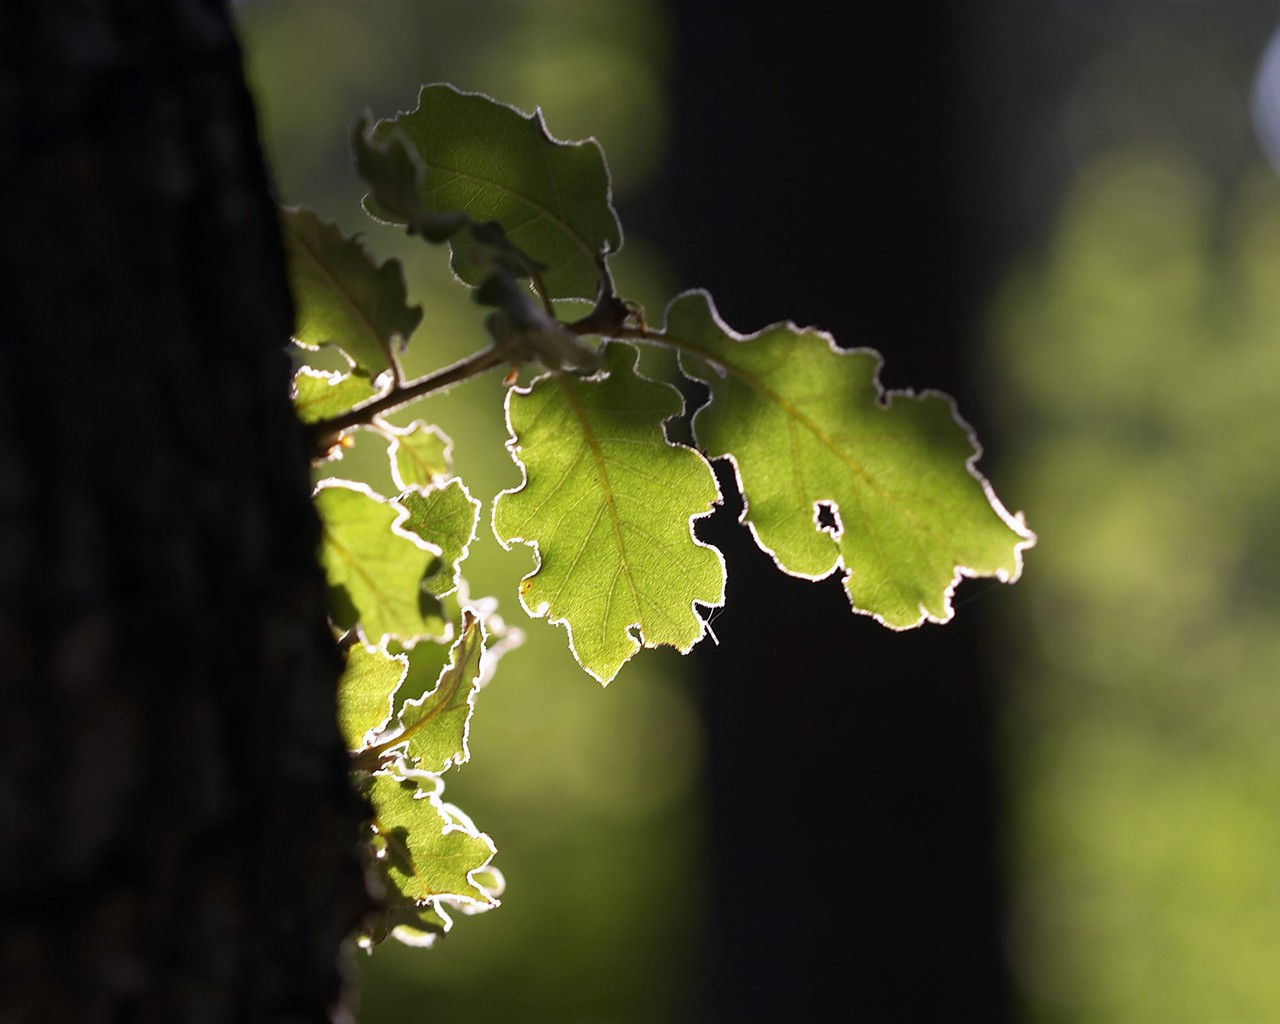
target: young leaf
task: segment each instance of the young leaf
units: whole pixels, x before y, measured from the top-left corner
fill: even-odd
[[[401,491],[414,487],[425,488],[432,486],[436,479],[450,473],[452,441],[437,427],[417,420],[404,428],[399,428],[386,424],[379,424],[379,430],[390,439],[389,452],[392,480]]]
[[[380,913],[364,922],[364,935],[358,937],[358,945],[365,950],[383,941],[390,935],[407,945],[424,948],[430,948],[439,936],[449,931],[453,922],[434,906],[429,904],[421,909],[410,905],[385,909]]]
[[[355,167],[359,177],[371,188],[365,204],[394,222],[406,225],[410,233],[420,235],[432,242],[443,243],[469,220],[461,211],[432,212],[422,206],[420,195],[425,172],[420,158],[403,132],[384,130],[378,140],[374,139],[369,115],[365,114],[354,123],[352,131],[352,148]]]
[[[551,298],[579,298],[594,302],[607,278],[605,258],[621,246],[621,231],[611,200],[608,172],[602,154],[594,139],[570,144],[551,138],[538,111],[530,117],[480,94],[463,93],[446,84],[422,87],[416,109],[379,122],[372,131],[378,143],[400,134],[415,148],[423,169],[420,198],[424,209],[439,214],[462,210],[476,223],[496,221],[512,244],[544,266],[542,280]],[[467,284],[479,285],[491,268],[469,261],[464,246],[455,246],[454,269]],[[375,200],[365,202],[373,215],[392,223],[409,223],[403,210],[391,209]]]
[[[397,718],[404,703],[410,699],[419,699],[437,685],[440,676],[449,663],[453,640],[457,639],[450,632],[444,639],[432,638],[430,642],[420,642],[404,652],[409,661],[409,669],[404,680],[393,696],[393,713]],[[453,604],[451,598],[441,604]]]
[[[681,351],[681,367],[710,387],[711,399],[693,418],[695,441],[710,458],[731,458],[745,501],[744,518],[757,542],[789,574],[817,580],[841,565],[849,571],[844,584],[854,609],[897,629],[951,619],[951,594],[961,576],[993,576],[1007,583],[1020,575],[1023,551],[1036,540],[1019,518],[1009,514],[974,465],[981,451],[950,398],[939,393],[882,392],[878,381],[879,355],[869,350],[841,351],[827,335],[781,323],[744,338],[724,327],[705,293],[693,292],[677,297],[668,308],[664,339]]]
[[[309,424],[341,416],[362,402],[379,395],[380,391],[367,376],[315,370],[307,367],[302,367],[295,374],[292,382],[294,407],[301,422]]]
[[[376,647],[355,643],[347,649],[344,671],[339,681],[338,696],[339,723],[348,750],[357,751],[370,734],[380,732],[389,723],[392,712],[392,695],[404,679],[409,664],[405,655],[391,655]]]
[[[419,905],[442,898],[487,906],[497,903],[490,891],[471,882],[470,873],[487,867],[496,850],[491,840],[440,800],[438,779],[426,773],[403,770],[400,777],[377,772],[370,779],[368,795],[374,811],[374,827],[385,845],[381,859],[388,884],[399,897],[394,903]]]
[[[478,689],[487,684],[502,657],[523,643],[524,637],[521,631],[508,625],[497,612],[497,601],[491,597],[471,597],[465,580],[461,579],[457,590],[440,601],[451,626],[443,638],[419,643],[404,651],[409,660],[409,668],[405,679],[393,695],[394,715],[397,721],[405,703],[411,700],[419,701],[438,686],[440,677],[453,658],[453,643],[463,634],[467,616],[477,618],[484,626],[484,645],[481,653],[480,674],[476,684]],[[392,641],[388,647],[394,651],[397,645]]]
[[[437,937],[451,930],[452,920],[435,905],[429,904],[424,907],[405,906],[387,910],[381,923],[381,933],[374,937],[374,941],[381,941],[388,933],[406,945],[418,947],[431,947]]]
[[[641,378],[635,371],[637,352],[629,345],[614,343],[605,348],[603,374],[590,378],[551,374],[537,379],[529,389],[512,388],[507,398],[508,446],[526,475],[521,487],[499,494],[493,510],[493,530],[505,548],[519,542],[535,547],[539,564],[520,584],[521,601],[528,614],[566,625],[575,657],[589,673],[607,684],[640,646],[670,645],[686,653],[706,632],[694,605],[720,606],[724,595],[724,564],[719,552],[694,538],[691,520],[709,513],[720,497],[711,467],[696,451],[666,441],[662,423],[682,410],[680,395],[670,386]]]
[[[480,502],[472,497],[461,480],[455,478],[443,486],[426,490],[410,489],[395,501],[409,513],[400,525],[402,529],[441,549],[441,563],[428,574],[423,584],[427,591],[437,597],[447,596],[457,589],[459,566],[475,536],[479,517]]]
[[[441,673],[435,689],[419,698],[406,701],[400,713],[402,732],[397,739],[404,741],[407,761],[424,770],[436,773],[443,772],[452,764],[462,765],[470,758],[467,739],[475,695],[479,688],[481,661],[486,639],[483,627],[471,610],[464,610],[461,634],[450,650],[450,660]]]
[[[378,266],[356,238],[344,238],[339,229],[307,209],[287,208],[281,211],[291,284],[297,310],[294,336],[303,344],[314,348],[328,342],[343,350],[351,358],[358,374],[372,380],[393,367],[393,350],[406,342],[422,318],[421,307],[408,307],[402,269],[394,258]]]
[[[422,636],[440,636],[445,626],[438,602],[425,591],[421,583],[434,562],[442,556],[439,547],[401,529],[408,511],[375,495],[366,486],[345,481],[322,481],[314,493],[314,503],[323,525],[320,559],[331,587],[343,589],[367,638],[376,644],[387,635],[397,637],[407,647]]]

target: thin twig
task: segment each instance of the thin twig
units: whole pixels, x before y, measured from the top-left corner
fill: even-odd
[[[451,366],[393,389],[383,396],[356,407],[339,416],[315,422],[308,427],[314,453],[323,454],[339,441],[343,433],[355,427],[371,423],[375,417],[387,414],[423,397],[445,389],[502,365],[507,361],[512,345],[497,345],[473,355]]]

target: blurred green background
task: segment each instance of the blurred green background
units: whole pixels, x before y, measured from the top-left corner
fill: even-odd
[[[1028,4],[1017,20],[995,3],[967,5],[982,37],[967,86],[1003,143],[994,175],[1009,188],[975,214],[1010,228],[973,353],[994,486],[1040,535],[1007,617],[995,619],[989,644],[1001,669],[1001,775],[1007,795],[1008,965],[1022,1020],[1044,1022],[1267,1024],[1280,1013],[1280,588],[1280,182],[1258,143],[1250,105],[1260,61],[1280,15],[1277,4]],[[447,777],[447,794],[496,840],[509,887],[498,912],[468,919],[427,953],[386,943],[361,963],[361,1022],[457,1021],[628,1024],[692,1019],[705,934],[701,889],[714,881],[703,838],[702,739],[690,666],[667,651],[638,657],[605,693],[572,663],[561,632],[523,618],[513,584],[532,564],[526,552],[504,553],[483,526],[466,569],[474,594],[491,594],[527,637],[480,698],[471,733],[472,762]],[[412,296],[426,311],[408,361],[412,373],[446,364],[485,343],[479,315],[449,276],[443,255],[367,220],[347,154],[347,127],[361,109],[382,117],[414,105],[419,84],[444,80],[544,114],[557,138],[597,137],[608,156],[620,202],[641,191],[669,156],[671,19],[660,2],[241,2],[236,9],[280,194],[364,235],[374,253],[403,259]],[[504,449],[498,378],[476,380],[418,408],[454,438],[457,471],[483,500],[520,479]],[[616,267],[622,290],[656,314],[673,291],[671,271],[624,219],[627,241]],[[1047,83],[1020,96],[1019,70],[1037,61]]]
[[[1280,180],[1264,159],[1250,121],[1254,75],[1279,13],[1274,6],[1227,5],[1096,25],[1108,30],[1067,82],[1051,131],[1068,172],[1042,241],[1015,261],[992,303],[986,371],[1007,402],[998,409],[1009,479],[1040,533],[1019,605],[1025,621],[1008,674],[1005,771],[1015,808],[1010,846],[1016,873],[1009,947],[1031,1021],[1263,1022],[1280,1020],[1280,615]]]

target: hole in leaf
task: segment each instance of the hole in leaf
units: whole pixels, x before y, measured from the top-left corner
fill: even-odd
[[[828,533],[838,539],[844,530],[839,516],[838,509],[834,502],[822,501],[815,503],[815,523],[819,531]]]

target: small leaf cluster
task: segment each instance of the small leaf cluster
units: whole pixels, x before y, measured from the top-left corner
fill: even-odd
[[[542,120],[485,97],[438,84],[422,88],[416,109],[376,122],[366,115],[355,122],[351,143],[368,215],[449,250],[453,274],[485,311],[489,347],[416,380],[405,380],[398,358],[420,321],[397,260],[378,263],[360,242],[305,209],[282,212],[298,315],[296,341],[302,352],[331,348],[342,354],[341,372],[297,368],[292,394],[320,467],[334,467],[355,429],[385,438],[395,496],[332,475],[318,483],[314,500],[325,530],[320,555],[332,591],[330,615],[347,657],[338,700],[354,771],[373,808],[369,860],[384,892],[385,913],[366,930],[369,943],[388,935],[423,942],[449,926],[446,908],[481,910],[496,905],[502,878],[492,866],[493,843],[442,797],[442,772],[467,760],[467,733],[476,695],[503,649],[519,640],[486,602],[470,600],[460,568],[478,527],[482,505],[453,474],[448,439],[426,419],[394,428],[387,415],[485,372],[506,369],[508,446],[524,480],[490,502],[490,526],[503,547],[529,546],[537,560],[516,591],[525,613],[564,627],[573,656],[588,674],[607,684],[641,648],[667,645],[686,653],[708,633],[707,616],[725,602],[725,558],[696,535],[695,524],[723,502],[712,459],[731,465],[751,535],[783,572],[813,581],[839,572],[852,609],[897,630],[950,619],[954,589],[964,576],[1016,580],[1035,534],[1004,507],[976,466],[981,449],[949,396],[881,389],[877,352],[841,349],[827,333],[782,322],[744,336],[724,324],[706,292],[690,291],[672,298],[659,329],[618,290],[609,262],[623,242],[603,155],[595,141],[568,143],[553,139]],[[672,349],[686,378],[703,386],[708,399],[691,414],[692,446],[673,441],[668,424],[689,412],[678,387],[639,373],[637,344]],[[567,322],[556,313],[568,299],[588,304],[587,315]],[[539,371],[527,386],[517,385],[521,366]]]

